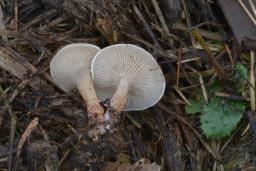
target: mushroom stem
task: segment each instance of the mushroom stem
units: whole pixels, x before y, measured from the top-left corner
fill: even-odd
[[[111,110],[115,113],[121,113],[125,106],[127,102],[128,97],[126,96],[128,96],[129,86],[128,81],[124,79],[121,79],[121,81],[119,83],[117,90],[113,96],[110,101],[111,106]]]
[[[95,91],[91,77],[89,69],[83,69],[80,73],[77,82],[77,87],[80,93],[87,105],[87,109],[88,113],[93,114],[98,114],[102,121],[104,120],[103,117],[104,110],[100,104]]]

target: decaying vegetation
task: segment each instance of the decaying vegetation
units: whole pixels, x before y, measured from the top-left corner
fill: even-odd
[[[220,6],[217,1],[195,0],[145,0],[135,1],[113,0],[0,0],[0,154],[0,170],[102,170],[106,171],[123,170],[164,170],[173,171],[192,170],[190,171],[256,170],[256,148],[255,144],[256,132],[254,60],[255,40],[245,41],[237,41],[235,27],[224,17],[225,4]],[[87,42],[103,47],[118,43],[128,43],[135,44],[149,51],[157,60],[163,70],[167,81],[165,95],[157,105],[147,110],[138,112],[123,112],[114,131],[96,137],[96,129],[88,124],[88,116],[82,99],[77,92],[65,93],[55,84],[49,74],[49,64],[51,59],[60,48],[67,44],[75,42]]]

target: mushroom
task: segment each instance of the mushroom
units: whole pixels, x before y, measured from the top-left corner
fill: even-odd
[[[50,63],[50,72],[53,79],[60,88],[66,92],[70,91],[76,87],[80,93],[87,105],[87,109],[88,113],[99,118],[99,119],[103,119],[103,115],[104,111],[102,107],[99,103],[93,84],[92,80],[89,66],[92,59],[97,52],[100,51],[100,48],[94,45],[81,43],[75,43],[73,44],[67,45],[60,49],[52,59]]]
[[[142,110],[146,109],[156,104],[160,100],[164,93],[165,89],[165,78],[161,69],[155,59],[150,53],[143,49],[135,45],[129,44],[117,44],[105,48],[98,52],[95,56],[91,64],[92,75],[94,79],[95,87],[98,97],[101,101],[105,101],[110,98],[110,105],[109,112],[113,114],[117,114],[123,111]]]

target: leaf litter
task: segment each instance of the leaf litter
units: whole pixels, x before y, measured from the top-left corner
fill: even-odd
[[[122,0],[100,1],[65,0],[61,1],[43,0],[2,0],[0,11],[1,38],[0,43],[0,153],[0,169],[7,170],[89,170],[119,169],[124,170],[161,170],[179,171],[184,170],[199,171],[218,170],[251,169],[256,163],[255,158],[256,150],[254,145],[255,129],[255,113],[250,107],[250,102],[253,102],[253,91],[254,60],[252,50],[256,50],[254,41],[246,39],[240,45],[241,33],[231,29],[239,28],[232,21],[228,12],[233,10],[231,4],[226,7],[215,1],[188,0],[138,1],[126,1]],[[92,138],[89,133],[96,131],[93,127],[89,127],[88,116],[80,96],[75,92],[64,94],[52,80],[49,74],[49,62],[58,49],[67,44],[77,42],[85,42],[95,44],[102,47],[118,43],[131,43],[142,47],[154,55],[163,70],[167,81],[167,89],[160,103],[150,109],[140,112],[131,112],[122,114],[114,132]],[[38,125],[27,134],[28,125],[35,118],[39,118]],[[22,145],[18,144],[22,138]],[[227,7],[231,10],[224,11]],[[26,134],[25,139],[21,137]]]

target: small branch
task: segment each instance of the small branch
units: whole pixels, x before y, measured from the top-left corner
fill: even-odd
[[[252,0],[249,0],[250,5],[254,14],[255,17],[256,15],[256,8]]]
[[[148,23],[146,21],[142,14],[139,10],[136,5],[133,5],[133,7],[134,11],[138,18],[142,23],[144,26],[146,31],[150,36],[153,40],[155,45],[157,45],[155,46],[161,50],[162,50],[162,48],[158,42],[156,37],[150,28]]]
[[[182,51],[182,47],[180,47],[179,50],[179,55],[177,65],[177,74],[176,83],[176,87],[179,87],[180,71],[181,67],[181,63]]]
[[[250,74],[250,94],[251,106],[251,110],[254,111],[255,111],[255,107],[256,109],[255,104],[255,78],[254,73],[255,57],[255,52],[253,51],[251,51],[251,59]]]
[[[189,33],[191,41],[192,47],[195,47],[196,43],[195,38],[194,38],[192,33],[191,30],[192,26],[191,25],[191,21],[190,14],[188,10],[187,5],[185,1],[186,0],[182,0],[182,2],[183,6],[186,19],[186,22],[189,29]]]
[[[185,102],[186,104],[191,105],[191,104],[184,94],[175,86],[173,86],[173,87],[180,96]]]
[[[16,159],[20,156],[21,150],[24,144],[28,137],[35,128],[37,127],[39,118],[37,117],[35,117],[29,124],[28,126],[22,135],[19,141],[17,148]]]
[[[220,80],[222,80],[226,78],[224,71],[222,70],[219,64],[215,58],[214,57],[209,48],[206,44],[206,43],[200,34],[197,30],[193,30],[192,32],[195,37],[199,43],[206,52],[207,53],[210,60],[217,73]]]
[[[160,22],[162,27],[163,31],[167,33],[170,33],[168,28],[166,24],[161,10],[156,0],[151,0],[152,3],[154,7]],[[173,41],[172,39],[168,39],[168,43],[169,42],[172,47],[173,45]]]
[[[212,156],[215,160],[220,161],[220,159],[218,155],[214,152],[209,144],[205,141],[204,140],[201,134],[187,121],[182,117],[181,117],[174,112],[170,110],[160,102],[160,103],[157,104],[157,108],[158,107],[162,110],[172,115],[174,115],[177,119],[181,121],[193,131],[195,135],[199,140],[205,148]]]
[[[198,75],[199,73],[199,80],[203,94],[205,101],[208,102],[208,96],[205,86],[202,76],[199,72]]]
[[[256,27],[256,21],[252,14],[251,13],[242,1],[243,0],[238,0],[239,3],[242,7],[248,16],[251,20]]]
[[[13,156],[14,148],[13,150],[14,144],[15,134],[17,122],[17,117],[9,105],[10,104],[6,104],[6,106],[8,109],[8,111],[11,116],[11,124],[10,139],[9,153],[8,166],[8,171],[12,171],[13,163]]]

